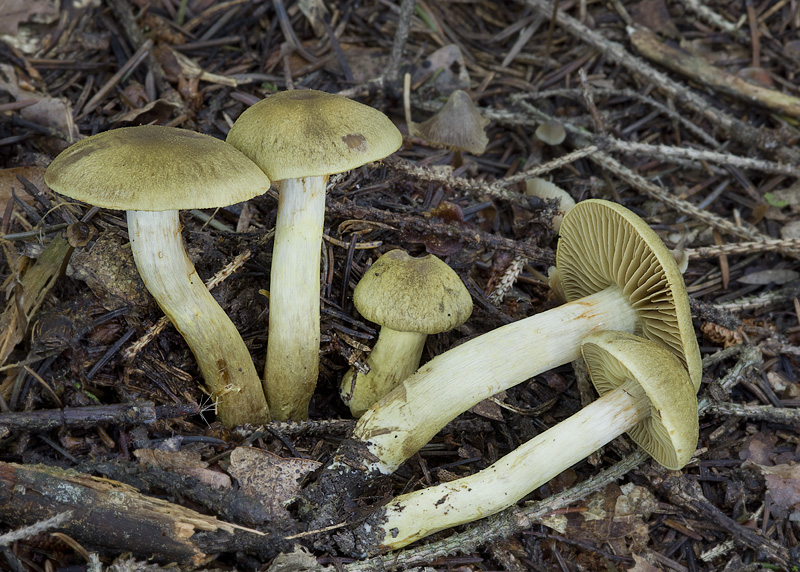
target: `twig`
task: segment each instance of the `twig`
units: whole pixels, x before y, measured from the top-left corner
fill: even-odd
[[[147,39],[131,57],[98,91],[86,104],[81,112],[79,117],[84,117],[96,109],[105,97],[119,82],[127,73],[138,67],[150,53],[153,43],[152,39]]]
[[[685,249],[685,253],[692,259],[712,258],[722,255],[753,254],[759,252],[781,252],[785,253],[790,252],[796,256],[800,255],[800,240],[796,239],[767,239],[757,241],[692,248]]]
[[[712,403],[706,408],[706,412],[719,415],[741,417],[754,420],[791,425],[800,425],[800,410],[795,408],[777,407],[771,405],[765,406],[757,406],[726,402],[720,402],[716,403]]]
[[[704,117],[713,124],[724,130],[731,138],[747,146],[764,147],[775,147],[776,141],[765,141],[762,131],[743,122],[720,110],[709,101],[686,86],[675,81],[653,67],[643,60],[632,55],[620,44],[609,40],[561,11],[556,11],[555,15],[558,23],[573,36],[597,49],[608,59],[626,68],[632,73],[641,77],[648,83],[654,85],[669,97],[674,98],[678,104]],[[554,14],[552,4],[546,0],[525,0],[526,3],[548,18]],[[798,153],[785,147],[781,150],[795,157]]]
[[[699,19],[725,32],[736,35],[742,33],[737,25],[724,19],[723,17],[710,9],[698,0],[680,0],[687,8],[696,13]]]
[[[148,344],[160,334],[169,323],[169,319],[163,315],[159,320],[148,329],[146,333],[130,346],[122,352],[122,357],[124,361],[129,362]],[[250,250],[238,255],[227,265],[206,282],[207,289],[211,290],[221,283],[237,271],[252,255]]]
[[[57,514],[51,517],[31,525],[0,535],[0,547],[8,546],[13,543],[22,540],[41,534],[58,527],[72,517],[72,511],[68,510]]]
[[[383,84],[395,82],[398,78],[403,53],[407,40],[409,32],[411,18],[414,12],[416,4],[416,0],[401,0],[396,32],[394,38],[386,70],[382,77]]]

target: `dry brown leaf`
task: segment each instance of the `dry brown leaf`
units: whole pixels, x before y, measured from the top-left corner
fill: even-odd
[[[800,511],[800,464],[792,463],[769,466],[758,465],[764,475],[767,486],[771,494],[773,503],[783,510],[795,512]]]
[[[632,559],[633,557],[635,563],[633,567],[628,570],[628,572],[661,572],[661,568],[658,567],[652,564],[642,557],[641,557],[636,554],[632,554]]]
[[[672,20],[664,0],[643,0],[630,8],[630,12],[634,22],[671,38],[676,38],[680,35],[678,29]]]
[[[12,66],[5,64],[0,64],[0,92],[8,92],[16,101],[27,100],[36,100],[35,104],[25,107],[18,112],[22,118],[40,125],[52,128],[68,137],[74,137],[75,131],[71,106],[66,99],[54,98],[31,91],[27,91],[20,88],[16,72]]]
[[[0,34],[17,35],[19,24],[31,20],[35,15],[42,16],[53,16],[58,14],[58,9],[56,4],[51,1],[45,0],[0,0]]]
[[[12,190],[16,193],[17,197],[29,204],[34,204],[35,200],[29,195],[22,191],[23,187],[22,183],[19,181],[18,176],[24,177],[34,184],[38,188],[44,188],[44,176],[45,168],[38,166],[27,166],[4,169],[0,169],[0,213],[3,213],[9,200],[12,200]]]
[[[189,476],[194,478],[200,482],[219,489],[231,488],[231,480],[228,475],[207,468],[208,464],[201,459],[199,453],[190,451],[178,451],[154,449],[139,449],[134,451],[134,455],[143,465],[147,465]]]
[[[739,452],[739,459],[746,460],[761,465],[772,464],[772,457],[777,440],[777,437],[773,434],[766,434],[759,432],[752,435],[748,441],[746,447]]]
[[[240,447],[231,452],[231,464],[228,471],[239,483],[241,493],[251,498],[253,503],[261,505],[273,520],[290,519],[290,515],[284,507],[296,495],[300,487],[299,481],[308,473],[318,468],[320,463],[312,460],[296,458],[285,458],[259,449]]]
[[[425,78],[435,77],[432,84],[439,94],[447,96],[457,89],[468,90],[470,86],[470,77],[466,68],[463,54],[458,46],[454,44],[449,44],[433,52],[413,74],[411,81],[415,84]]]

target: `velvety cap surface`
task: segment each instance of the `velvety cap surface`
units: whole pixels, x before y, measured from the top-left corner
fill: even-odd
[[[269,189],[270,181],[256,165],[235,148],[213,137],[182,129],[159,126],[139,126],[115,129],[83,139],[60,153],[46,170],[45,181],[50,188],[62,195],[100,207],[119,210],[157,211],[220,207],[242,202],[264,193]]]
[[[651,228],[634,213],[618,204],[598,199],[590,199],[577,203],[562,220],[556,256],[558,272],[563,290],[568,302],[616,286],[623,292],[638,315],[640,324],[637,334],[667,346],[685,366],[696,390],[701,386],[702,366],[699,349],[692,322],[688,297],[683,279],[672,254]]]
[[[343,172],[390,155],[402,145],[402,136],[393,123],[380,111],[344,97],[315,90],[293,90],[274,94],[245,110],[234,124],[227,138],[227,142],[239,149],[263,169],[272,180],[319,176]]]
[[[640,422],[628,432],[629,436],[661,465],[673,470],[680,469],[690,461],[697,445],[699,429],[696,394],[694,387],[684,367],[671,352],[661,345],[625,332],[605,331],[590,335],[584,340],[581,349],[594,385],[601,396],[629,380],[635,380],[641,386],[651,403],[651,416]]]
[[[435,256],[412,257],[400,249],[386,252],[370,267],[358,284],[354,292],[354,304],[361,314],[370,321],[395,330],[433,334],[449,330],[463,323],[472,313],[472,301],[468,291],[459,277],[448,265]]]

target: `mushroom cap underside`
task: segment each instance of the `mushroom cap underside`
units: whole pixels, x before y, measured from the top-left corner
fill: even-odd
[[[354,305],[367,320],[395,330],[433,334],[449,330],[463,323],[472,313],[471,296],[458,275],[445,263],[435,256],[413,257],[402,250],[396,249],[383,254],[367,271],[356,287],[354,293]]]
[[[594,386],[601,396],[629,380],[634,380],[643,388],[651,403],[651,415],[628,431],[628,435],[660,464],[671,470],[680,469],[689,462],[696,448],[699,430],[696,393],[685,369],[675,355],[661,345],[625,332],[611,331],[593,333],[585,339],[581,349]]]
[[[402,145],[402,136],[394,124],[380,111],[342,96],[314,90],[293,90],[276,93],[256,103],[241,114],[229,132],[227,142],[239,149],[263,169],[272,180],[330,175],[352,169],[371,161],[380,160],[397,150]]]
[[[562,220],[556,256],[559,277],[567,301],[572,301],[612,287],[618,287],[629,301],[640,319],[636,334],[660,343],[670,349],[686,368],[697,391],[701,382],[702,366],[699,349],[692,322],[688,296],[682,276],[671,253],[652,229],[640,218],[625,207],[605,200],[591,199],[579,202]]]
[[[62,195],[100,207],[118,210],[160,211],[220,207],[242,202],[264,193],[269,189],[270,181],[256,165],[235,148],[214,137],[178,128],[149,125],[120,128],[93,135],[74,144],[58,155],[46,170],[45,179],[48,186]]]

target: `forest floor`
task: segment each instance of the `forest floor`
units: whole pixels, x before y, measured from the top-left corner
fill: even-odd
[[[518,1],[428,0],[418,2],[290,0],[13,0],[0,3],[0,277],[3,307],[0,328],[0,569],[18,572],[152,568],[168,564],[229,570],[374,570],[418,567],[454,571],[701,571],[800,570],[800,273],[800,4],[792,0],[607,0]],[[471,318],[448,333],[428,336],[422,362],[476,336],[558,306],[546,277],[555,260],[557,203],[526,195],[526,179],[548,178],[577,201],[596,197],[617,202],[642,217],[686,266],[684,274],[704,367],[700,396],[700,439],[694,458],[681,472],[661,469],[623,436],[537,489],[518,505],[478,523],[445,530],[399,552],[358,560],[337,547],[337,529],[309,531],[285,503],[314,478],[355,424],[338,394],[341,377],[351,364],[363,365],[378,328],[353,308],[352,289],[378,255],[394,248],[442,257],[466,283],[475,305]],[[133,264],[123,212],[88,207],[56,195],[44,184],[44,171],[57,154],[83,137],[139,123],[180,127],[224,139],[242,110],[274,92],[302,87],[343,94],[384,112],[405,135],[402,148],[388,159],[330,178],[323,245],[320,374],[308,421],[227,430],[216,419],[193,356],[144,288]],[[578,364],[565,364],[482,402],[451,423],[385,482],[379,498],[347,499],[364,513],[395,495],[476,473],[590,401]],[[181,213],[187,249],[203,280],[219,275],[213,294],[240,331],[260,372],[266,353],[269,276],[278,195],[272,192],[232,207]],[[465,89],[488,122],[486,151],[457,158],[407,130],[432,116],[454,89]],[[534,133],[541,124],[564,126],[567,139],[549,146]]]

